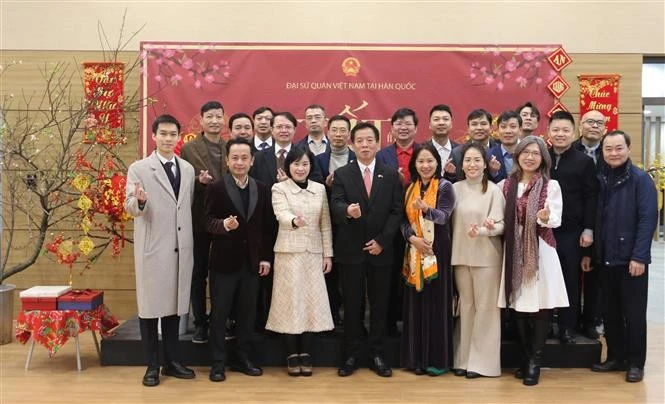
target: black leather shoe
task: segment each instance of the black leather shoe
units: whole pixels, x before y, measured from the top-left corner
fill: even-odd
[[[464,369],[453,369],[453,374],[458,377],[465,377],[467,373],[468,372]]]
[[[142,384],[145,386],[151,387],[156,386],[160,383],[159,376],[159,367],[157,366],[158,367],[149,366],[146,371],[144,375],[142,380]]]
[[[465,377],[468,379],[473,379],[482,377],[482,375],[476,372],[471,371],[467,371]]]
[[[309,354],[305,353],[301,353],[299,356],[300,370],[300,374],[307,377],[312,376],[313,373],[312,368],[312,362],[311,357]]]
[[[412,370],[415,375],[423,375],[427,374],[427,373],[426,369],[422,368],[416,368]]]
[[[604,362],[597,364],[592,365],[591,370],[595,372],[602,372],[621,371],[625,371],[627,368],[625,362],[611,359],[609,359]]]
[[[172,361],[162,367],[162,375],[171,376],[182,379],[191,379],[195,378],[195,374],[193,370],[187,368],[180,363],[176,361]]]
[[[523,379],[525,372],[525,367],[520,367],[516,369],[514,373],[514,377],[518,379]]]
[[[261,376],[263,372],[261,368],[256,366],[248,359],[244,359],[239,362],[233,365],[229,368],[233,371],[240,372],[245,374],[249,376]]]
[[[208,328],[201,326],[196,327],[196,328],[192,338],[192,343],[200,344],[207,343],[208,341]]]
[[[644,373],[643,369],[641,369],[637,367],[633,367],[631,366],[628,370],[626,374],[626,382],[632,382],[630,383],[641,382],[643,379]]]
[[[338,370],[338,376],[342,377],[346,377],[351,375],[358,369],[358,365],[357,360],[355,357],[349,357],[342,366]]]
[[[210,381],[215,382],[221,382],[225,380],[225,369],[223,365],[219,364],[213,364],[210,371],[209,376]]]
[[[525,371],[523,378],[523,384],[527,386],[536,386],[539,382],[540,371],[540,367],[539,362],[534,359],[530,359]]]
[[[373,359],[370,365],[370,369],[374,371],[378,375],[382,377],[392,377],[392,372],[391,368],[387,365],[381,357],[377,356],[373,358]]]
[[[560,331],[560,333],[559,337],[562,344],[575,344],[576,340],[574,335],[572,331],[569,329],[565,328]]]

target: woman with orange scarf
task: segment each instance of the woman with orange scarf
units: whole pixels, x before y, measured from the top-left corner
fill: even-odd
[[[406,220],[402,226],[402,233],[408,242],[402,272],[406,282],[404,295],[403,316],[403,328],[401,346],[401,362],[409,370],[418,375],[429,374],[433,376],[443,374],[452,366],[453,360],[452,340],[453,332],[452,306],[453,284],[450,262],[451,243],[450,220],[455,203],[455,199],[452,184],[441,178],[441,159],[436,149],[430,144],[424,144],[415,150],[409,162],[409,171],[411,175],[411,182],[407,189],[405,199]]]

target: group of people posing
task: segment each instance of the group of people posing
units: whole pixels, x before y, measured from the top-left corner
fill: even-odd
[[[578,325],[592,335],[603,318],[608,359],[592,367],[595,372],[626,371],[627,382],[642,381],[646,352],[646,307],[651,238],[657,224],[656,191],[650,176],[630,163],[630,136],[620,130],[605,133],[606,116],[595,110],[582,115],[578,134],[572,114],[561,110],[550,116],[545,137],[534,136],[541,115],[531,102],[499,115],[495,122],[485,109],[473,110],[467,118],[469,140],[459,145],[448,139],[454,116],[448,105],[435,105],[429,113],[430,140],[416,145],[418,118],[413,109],[399,108],[391,117],[393,143],[380,150],[380,132],[369,122],[352,123],[343,115],[328,116],[320,104],[306,107],[304,119],[308,134],[298,143],[292,142],[299,122],[292,114],[261,107],[251,116],[241,113],[229,117],[230,140],[223,140],[224,114],[223,104],[212,100],[201,107],[201,134],[177,150],[181,125],[170,114],[157,117],[151,128],[156,151],[129,167],[125,208],[134,217],[136,278],[141,336],[148,364],[142,383],[147,386],[159,385],[158,322],[160,318],[165,361],[161,374],[192,379],[195,373],[181,363],[177,350],[179,316],[189,313],[190,294],[196,329],[192,342],[209,343],[213,363],[209,375],[210,381],[224,381],[226,367],[256,377],[263,371],[252,362],[250,340],[256,325],[283,335],[289,376],[312,376],[312,335],[335,328],[343,304],[345,358],[338,371],[339,377],[351,376],[358,367],[361,345],[366,334],[370,351],[370,368],[380,376],[389,378],[393,371],[384,358],[384,338],[401,310],[401,366],[418,375],[440,375],[449,371],[469,379],[501,376],[500,352],[503,308],[518,332],[524,358],[514,375],[526,385],[537,385],[553,309],[557,309],[560,342],[573,345]],[[224,334],[229,316],[235,318],[236,357],[228,359]],[[207,278],[210,286],[211,312],[206,311]],[[369,306],[369,331],[364,328],[365,304]],[[490,135],[495,124],[498,140]]]

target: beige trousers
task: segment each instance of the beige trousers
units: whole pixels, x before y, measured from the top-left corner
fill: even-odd
[[[501,266],[485,267],[454,266],[455,280],[459,295],[459,308],[460,314],[454,335],[454,368],[478,373],[484,376],[501,376],[500,356],[501,342],[501,329],[500,310],[497,304],[501,274]]]

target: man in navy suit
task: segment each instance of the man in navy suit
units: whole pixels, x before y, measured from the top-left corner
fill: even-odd
[[[347,117],[340,115],[335,115],[328,120],[327,128],[330,141],[330,148],[325,152],[314,157],[322,172],[329,200],[334,178],[334,172],[339,168],[347,164],[355,159],[355,153],[349,147],[348,142],[350,135],[351,123]],[[334,323],[341,326],[341,320],[339,311],[341,306],[341,295],[339,289],[339,269],[333,265],[333,269],[325,276],[328,295]]]
[[[505,111],[499,117],[497,122],[499,137],[501,141],[500,145],[492,147],[489,151],[490,165],[489,163],[490,178],[493,182],[497,183],[506,178],[511,171],[515,163],[513,159],[513,154],[521,136],[522,119],[515,111]]]
[[[391,275],[394,257],[393,248],[395,235],[398,231],[403,215],[403,188],[396,170],[375,159],[379,134],[378,128],[369,123],[361,122],[352,129],[351,136],[357,159],[335,171],[331,201],[333,219],[337,226],[335,245],[335,262],[342,266],[342,279],[345,314],[344,336],[345,340],[346,360],[338,372],[339,376],[350,376],[358,368],[364,314],[361,309],[366,295],[369,299],[370,317],[369,344],[371,351],[371,368],[381,377],[391,377],[392,371],[383,358]]]
[[[316,156],[330,151],[330,147],[329,141],[324,132],[327,121],[325,109],[320,105],[316,104],[312,104],[305,109],[305,123],[308,134],[296,144],[300,147],[309,147],[310,151]]]
[[[449,106],[442,104],[433,106],[430,111],[429,120],[429,128],[432,134],[431,138],[428,142],[432,144],[440,155],[442,162],[447,162],[450,157],[452,150],[459,145],[459,144],[450,140],[449,135],[453,125],[452,112]],[[442,176],[444,173],[444,168],[441,166]]]

